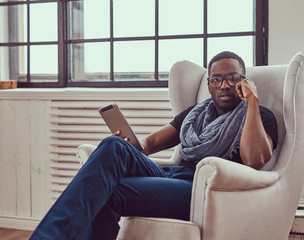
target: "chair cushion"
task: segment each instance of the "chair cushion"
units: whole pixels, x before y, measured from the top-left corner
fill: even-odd
[[[143,240],[141,239],[150,240],[167,240],[171,239],[178,240],[197,240],[201,239],[200,227],[192,222],[173,219],[161,218],[130,217],[125,217],[121,223],[121,228],[118,235],[117,240]]]

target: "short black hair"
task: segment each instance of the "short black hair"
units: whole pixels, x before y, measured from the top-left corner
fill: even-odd
[[[238,61],[243,71],[243,72],[245,76],[246,72],[245,64],[242,58],[236,54],[232,52],[228,51],[223,51],[214,56],[210,61],[208,65],[208,76],[210,73],[210,69],[213,63],[222,59],[234,59]]]

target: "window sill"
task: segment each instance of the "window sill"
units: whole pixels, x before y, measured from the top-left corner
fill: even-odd
[[[6,99],[23,100],[29,99],[44,100],[77,100],[79,99],[84,100],[88,99],[89,100],[95,99],[98,100],[102,100],[106,98],[106,96],[114,96],[118,99],[126,100],[129,98],[136,96],[149,97],[153,96],[157,100],[168,100],[168,88],[18,88],[16,89],[0,90],[0,99],[2,100]]]

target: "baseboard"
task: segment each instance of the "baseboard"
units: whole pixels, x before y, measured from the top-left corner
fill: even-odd
[[[28,230],[33,231],[39,223],[42,220],[38,219],[21,217],[4,216],[0,216],[0,227],[4,228],[19,229],[24,230]]]

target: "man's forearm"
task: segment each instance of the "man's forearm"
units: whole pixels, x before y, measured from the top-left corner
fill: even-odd
[[[259,102],[257,97],[253,95],[250,95],[247,100],[248,108],[245,122],[240,142],[240,153],[243,163],[256,169],[260,169],[271,159],[272,153],[272,142],[267,135],[264,129],[260,114],[259,107]]]
[[[144,150],[141,152],[148,156],[149,155],[157,152],[163,150],[176,146],[179,142],[179,134],[174,127],[169,124],[168,124],[156,131],[148,135],[148,136],[141,140],[142,146],[143,144]]]

